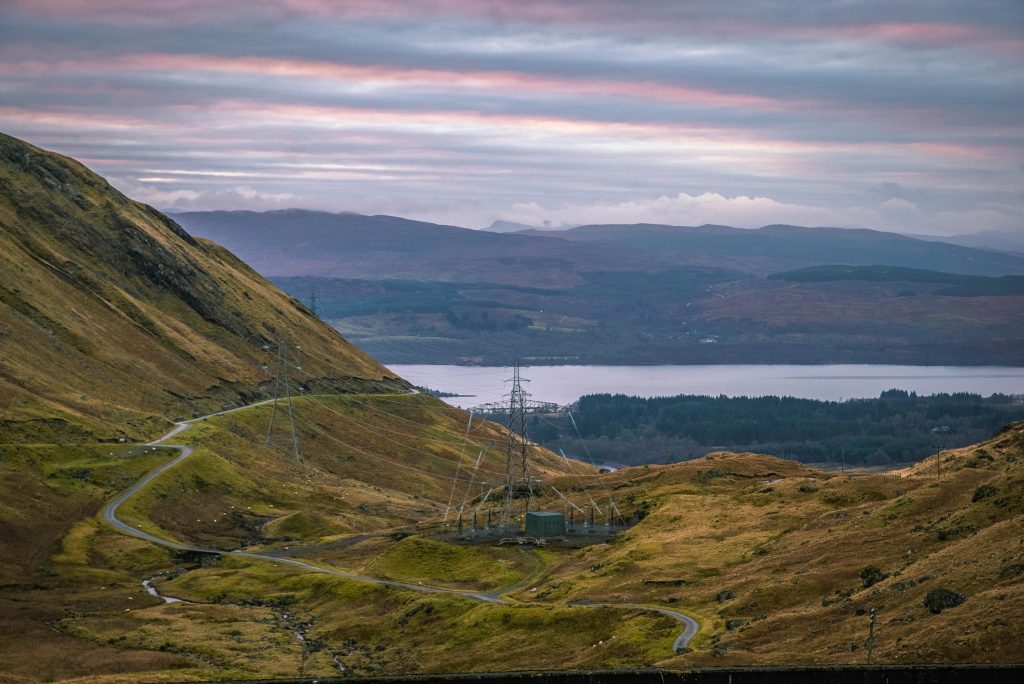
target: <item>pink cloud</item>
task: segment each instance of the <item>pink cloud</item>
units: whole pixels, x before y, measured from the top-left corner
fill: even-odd
[[[438,69],[411,69],[377,65],[352,65],[326,61],[259,57],[226,57],[192,54],[145,53],[100,59],[12,60],[0,65],[0,74],[14,75],[37,74],[81,74],[167,71],[181,73],[206,72],[333,80],[347,83],[372,82],[384,85],[437,87],[506,92],[625,97],[711,107],[737,107],[770,110],[783,110],[810,106],[807,101],[784,101],[780,99],[649,81],[631,81],[591,78],[583,80],[511,71],[458,71]]]
[[[28,124],[44,127],[51,127],[71,129],[82,128],[92,128],[132,130],[147,129],[154,130],[158,129],[168,132],[166,124],[134,118],[107,114],[100,114],[72,111],[50,111],[21,107],[0,107],[0,122],[23,125]]]
[[[838,36],[880,40],[896,42],[907,45],[927,47],[943,47],[953,45],[997,45],[1002,46],[1012,41],[1019,47],[1019,37],[1011,35],[1003,29],[945,22],[911,22],[909,23],[879,23],[831,28],[823,31]]]
[[[1016,151],[1007,151],[1005,148],[981,145],[969,145],[946,142],[919,142],[915,143],[908,143],[905,147],[932,157],[949,158],[989,162],[1007,153],[1014,156]]]

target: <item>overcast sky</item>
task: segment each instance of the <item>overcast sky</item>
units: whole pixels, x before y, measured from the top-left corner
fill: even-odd
[[[541,226],[603,222],[716,223],[750,227],[773,223],[875,227],[913,233],[951,234],[990,230],[1024,232],[1024,1],[722,1],[345,0],[160,0],[0,0],[0,130],[88,163],[130,196],[166,209],[301,207],[391,214],[480,228],[499,218]]]

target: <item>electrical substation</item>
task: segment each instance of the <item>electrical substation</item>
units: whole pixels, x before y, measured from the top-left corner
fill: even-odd
[[[511,378],[506,381],[511,387],[504,401],[480,405],[470,409],[469,425],[477,414],[495,420],[507,415],[506,466],[502,482],[468,482],[467,492],[476,483],[483,492],[454,509],[451,500],[439,536],[447,540],[465,543],[579,546],[604,542],[637,522],[636,517],[624,518],[610,497],[599,505],[579,476],[568,488],[568,495],[531,471],[530,453],[534,446],[529,440],[527,432],[527,416],[545,413],[566,412],[575,428],[575,421],[569,408],[552,403],[533,400],[523,387],[520,366],[515,364]],[[483,454],[482,450],[477,459],[477,467]]]

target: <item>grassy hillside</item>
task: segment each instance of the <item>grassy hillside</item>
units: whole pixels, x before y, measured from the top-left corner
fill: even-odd
[[[646,510],[643,521],[608,544],[536,551],[456,544],[432,538],[389,534],[387,526],[421,514],[437,516],[443,507],[401,492],[413,481],[361,485],[334,471],[326,449],[318,448],[303,466],[279,462],[285,453],[244,447],[250,425],[265,419],[254,409],[218,419],[190,437],[197,448],[194,465],[146,489],[132,515],[156,532],[211,545],[251,544],[333,569],[455,588],[505,591],[509,605],[489,605],[450,595],[425,595],[238,557],[203,563],[118,534],[92,517],[99,503],[169,454],[126,447],[5,447],[3,573],[0,665],[18,681],[83,677],[102,682],[198,678],[471,671],[534,668],[768,664],[865,663],[869,613],[877,609],[875,663],[1012,662],[1019,660],[1018,636],[1024,621],[1024,558],[1016,541],[1024,535],[1024,424],[1017,424],[987,443],[942,453],[940,480],[933,459],[895,475],[832,474],[763,455],[718,453],[685,464],[632,468],[600,476],[548,474],[547,479],[583,505],[591,497],[604,510],[612,497],[624,514]],[[628,606],[663,606],[688,612],[702,622],[691,653],[672,655],[677,623]],[[334,399],[331,408],[367,421],[376,429],[394,427],[394,419],[372,424],[374,409],[392,410],[391,396]],[[312,421],[352,440],[354,427],[331,411],[304,406]],[[458,434],[458,413],[432,414],[431,435]],[[220,519],[231,507],[256,523],[243,534]],[[143,592],[139,582],[149,576],[161,592],[187,601],[165,604]],[[424,421],[425,398],[405,397],[404,418]],[[170,514],[164,502],[177,498],[176,509],[194,511],[185,521]],[[541,506],[558,509],[563,502],[548,488]],[[387,448],[369,447],[380,459],[391,455]],[[385,497],[397,515],[376,507]]]
[[[606,548],[596,547],[549,560],[550,575],[519,595],[570,601],[598,594],[623,600],[685,606],[702,617],[704,639],[695,653],[667,660],[666,664],[864,663],[870,609],[877,609],[875,662],[888,663],[967,662],[1020,662],[1019,634],[1024,624],[1024,552],[1019,542],[1024,536],[1024,423],[1017,423],[985,444],[942,452],[939,476],[933,458],[897,474],[856,475],[821,472],[775,458],[745,454],[715,454],[683,464],[625,469],[601,478],[593,497],[599,501],[612,493],[622,503],[645,501],[652,511],[645,520]],[[942,595],[962,604],[942,609]]]
[[[155,532],[161,530],[178,540],[224,548],[326,544],[339,536],[412,527],[441,520],[450,498],[456,506],[481,494],[482,481],[497,486],[504,476],[507,435],[497,424],[476,420],[467,432],[468,414],[424,395],[367,395],[305,396],[294,400],[302,461],[292,459],[287,428],[281,428],[270,448],[263,445],[271,408],[267,405],[216,417],[198,424],[176,440],[197,449],[185,466],[168,472],[124,506],[123,517]],[[594,469],[581,463],[569,464],[545,449],[532,448],[533,469],[542,477],[572,472],[593,473]],[[181,510],[193,511],[196,515],[180,516]]]
[[[406,535],[442,518],[448,501],[460,506],[503,475],[506,432],[425,395],[408,393],[408,386],[222,248],[190,236],[161,214],[125,198],[77,163],[4,136],[0,141],[0,294],[0,395],[4,400],[0,451],[0,678],[9,681],[181,679],[340,671],[321,640],[304,638],[317,608],[326,610],[335,628],[400,636],[392,651],[354,654],[366,668],[393,660],[412,670],[409,641],[429,651],[421,626],[409,624],[408,607],[417,605],[456,641],[473,625],[502,619],[502,609],[447,595],[428,600],[413,592],[380,588],[342,577],[325,578],[262,560],[227,559],[207,573],[210,557],[174,551],[124,535],[102,520],[103,504],[179,452],[132,442],[157,437],[175,416],[193,416],[263,397],[273,359],[264,347],[287,338],[300,459],[291,454],[288,424],[280,414],[269,446],[265,442],[271,406],[258,405],[201,421],[175,439],[195,448],[190,457],[150,482],[122,506],[118,515],[154,535],[226,551],[242,547],[305,557],[322,566],[444,586],[493,590],[519,582],[537,569],[535,560],[517,550],[458,550]],[[145,578],[178,578],[193,602],[166,605],[143,590]],[[545,477],[594,471],[533,447],[534,472]],[[543,608],[513,622],[520,631],[572,621],[575,612]],[[638,614],[634,621],[671,637],[672,621]],[[584,629],[570,638],[578,647],[593,634]],[[444,652],[422,662],[452,666]],[[335,633],[334,658],[349,643]],[[606,612],[603,625],[617,621],[616,611]],[[598,662],[586,652],[579,662]]]
[[[618,633],[617,659],[650,661],[666,651],[676,628],[672,620],[627,610],[596,610],[586,623],[569,607],[510,608],[446,595],[429,596],[247,559],[201,560],[119,534],[97,518],[101,504],[153,467],[173,457],[170,449],[124,445],[70,446],[0,446],[5,477],[0,483],[0,556],[4,581],[0,589],[0,667],[21,682],[94,676],[98,682],[340,673],[338,663],[358,673],[508,668],[512,649],[529,634],[546,642],[527,661],[538,666],[615,664],[615,659],[590,649],[590,645]],[[458,546],[406,533],[441,520],[449,497],[457,506],[479,494],[472,482],[501,477],[506,434],[495,425],[477,421],[467,433],[467,414],[422,395],[348,394],[297,398],[296,407],[303,459],[295,462],[285,444],[262,446],[270,407],[256,407],[205,420],[179,437],[196,450],[188,460],[159,477],[121,508],[119,516],[156,535],[213,548],[263,550],[369,576],[462,589],[495,590],[533,578],[543,565],[520,549]],[[544,478],[566,473],[564,460],[534,448],[534,471]],[[165,605],[142,590],[142,579],[153,578],[163,592],[189,601]],[[593,475],[593,469],[578,465],[578,476]],[[474,466],[481,447],[486,447],[479,468]]]
[[[198,414],[256,396],[260,383],[266,381],[264,345],[285,337],[303,349],[303,361],[318,385],[338,388],[400,387],[403,383],[310,314],[301,303],[283,293],[220,246],[194,238],[155,210],[126,198],[78,163],[0,134],[0,398],[0,441],[78,441],[87,437],[143,436],[164,425],[168,417]]]

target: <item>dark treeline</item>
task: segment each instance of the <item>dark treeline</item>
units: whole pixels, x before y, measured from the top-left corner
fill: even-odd
[[[598,462],[629,464],[672,462],[699,456],[714,450],[753,451],[797,459],[806,462],[876,466],[920,460],[939,449],[963,446],[990,438],[1003,424],[1024,419],[1024,405],[1019,398],[998,394],[985,398],[976,394],[962,393],[921,396],[900,390],[888,390],[875,399],[858,399],[839,402],[783,397],[719,397],[684,395],[657,399],[605,394],[583,396],[574,413],[582,441],[565,416],[532,416],[529,436],[547,446],[581,458],[588,455]]]

